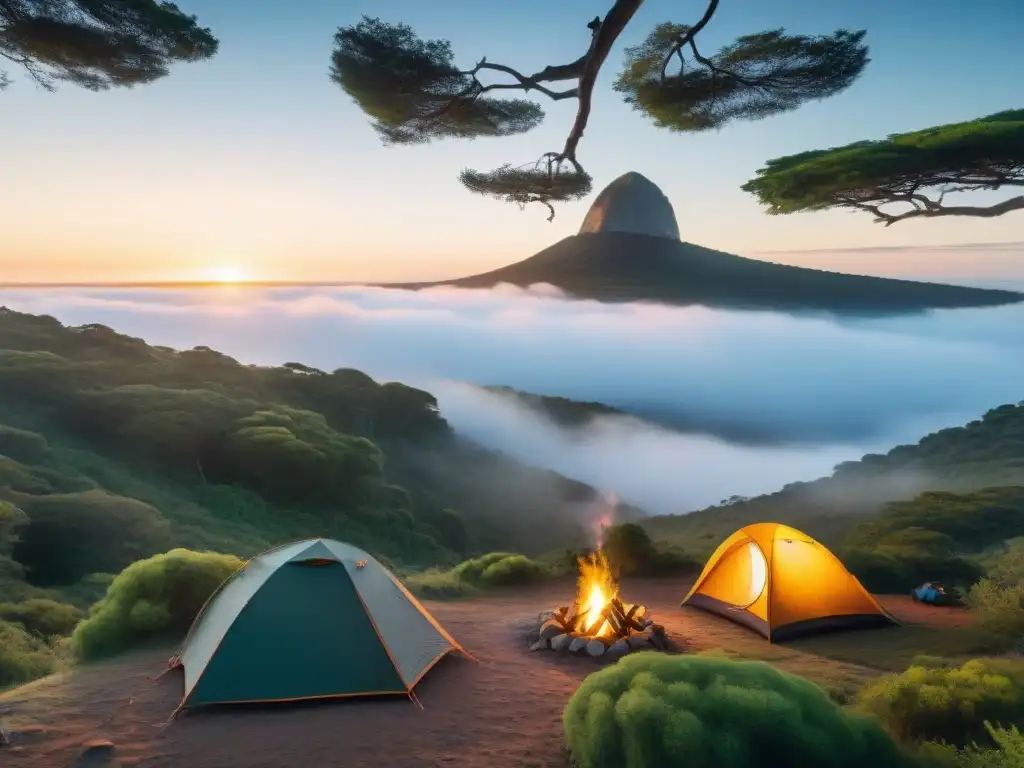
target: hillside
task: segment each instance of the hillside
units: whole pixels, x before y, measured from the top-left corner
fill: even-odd
[[[538,283],[551,283],[577,298],[611,302],[647,301],[678,305],[700,305],[731,309],[831,312],[870,315],[916,312],[931,308],[978,307],[1024,302],[1024,295],[1010,291],[992,290],[828,272],[749,259],[669,238],[626,232],[607,231],[569,236],[525,260],[488,272],[448,281],[391,285],[398,288],[417,289],[441,285],[485,289],[503,283],[524,287]]]
[[[51,317],[24,314],[0,309],[0,499],[10,511],[0,525],[0,592],[34,594],[50,588],[94,594],[92,575],[116,572],[134,560],[176,545],[249,555],[285,540],[313,535],[334,536],[358,544],[402,568],[453,563],[470,554],[501,548],[536,553],[583,542],[600,497],[593,488],[547,471],[533,469],[454,436],[431,394],[396,383],[380,384],[356,370],[319,371],[295,362],[278,367],[247,366],[204,346],[180,352],[117,333],[101,324],[67,328]]]
[[[887,509],[891,503],[917,499],[926,508],[934,504],[934,497],[918,497],[926,492],[969,493],[989,488],[1004,487],[1012,496],[1024,482],[1024,402],[996,407],[966,426],[944,429],[926,436],[916,444],[897,446],[884,455],[872,454],[838,465],[832,475],[812,482],[789,484],[777,493],[746,499],[731,499],[725,503],[687,514],[645,519],[643,523],[653,537],[673,542],[696,554],[706,555],[723,537],[746,524],[770,520],[793,525],[828,543],[837,545],[854,525]]]

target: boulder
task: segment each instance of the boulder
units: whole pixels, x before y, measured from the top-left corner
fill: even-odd
[[[555,619],[550,619],[543,623],[540,628],[540,639],[547,641],[564,632],[562,627]]]
[[[607,648],[607,653],[613,655],[622,655],[627,653],[632,649],[627,639],[621,638],[617,640]]]
[[[631,634],[629,638],[626,641],[630,649],[637,650],[645,648],[650,645],[648,633],[640,633],[638,634]]]
[[[581,637],[574,637],[568,646],[568,651],[572,653],[576,653],[584,649],[589,641],[585,638]]]
[[[586,645],[586,652],[592,657],[596,658],[605,654],[607,648],[602,640],[596,639],[592,639]]]
[[[561,634],[554,637],[550,640],[550,646],[552,650],[559,651],[567,650],[573,640],[573,636],[568,634]]]
[[[581,235],[611,232],[623,232],[664,238],[679,241],[680,233],[674,209],[665,194],[651,181],[637,172],[629,172],[614,180],[600,192],[589,210],[579,231]]]

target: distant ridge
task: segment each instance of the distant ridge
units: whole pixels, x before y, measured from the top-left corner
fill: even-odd
[[[762,309],[794,312],[811,311],[859,314],[900,314],[934,309],[996,306],[1024,301],[1024,294],[1009,290],[987,289],[831,272],[746,258],[681,241],[673,207],[658,187],[638,173],[629,173],[613,181],[595,199],[578,234],[566,238],[520,262],[480,274],[444,281],[390,284],[386,287],[416,290],[436,286],[487,288],[503,283],[524,287],[539,283],[554,285],[576,298],[612,302],[648,301],[676,305],[699,305],[737,309]]]

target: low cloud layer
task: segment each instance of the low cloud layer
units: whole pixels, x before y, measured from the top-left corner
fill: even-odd
[[[98,322],[158,344],[182,348],[205,344],[247,362],[266,364],[299,361],[326,369],[355,366],[380,379],[405,381],[434,391],[453,426],[482,443],[595,484],[656,512],[685,511],[734,494],[750,495],[827,473],[834,463],[917,438],[931,430],[973,419],[992,406],[1024,399],[1024,305],[977,310],[945,311],[893,319],[855,321],[645,305],[611,305],[563,299],[551,286],[527,292],[512,288],[472,291],[446,288],[417,292],[353,287],[332,289],[60,290],[0,291],[0,303],[24,311],[51,314],[68,324]],[[742,446],[705,436],[666,431],[631,419],[603,420],[578,433],[567,432],[501,398],[459,383],[501,384],[536,393],[603,402],[629,410],[652,414],[716,434],[743,435],[750,443]]]

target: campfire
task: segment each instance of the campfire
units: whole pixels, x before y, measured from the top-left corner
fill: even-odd
[[[584,652],[594,657],[600,657],[607,653],[621,654],[647,647],[668,651],[668,643],[662,627],[653,623],[644,606],[622,602],[619,596],[619,590],[605,555],[600,551],[578,560],[579,572],[576,598],[572,605],[561,606],[540,616],[539,637],[530,648],[534,650],[548,649],[573,653]]]

